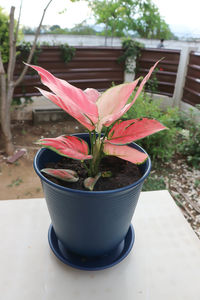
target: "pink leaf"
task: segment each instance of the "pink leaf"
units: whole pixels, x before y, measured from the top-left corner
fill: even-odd
[[[88,145],[85,141],[77,137],[73,136],[60,136],[56,138],[47,138],[41,139],[36,143],[46,148],[48,148],[54,151],[60,155],[68,157],[79,160],[84,160],[93,158],[92,157],[92,155],[88,155],[89,150]]]
[[[87,96],[88,99],[93,102],[96,103],[96,102],[101,95],[102,94],[95,89],[91,88],[86,88],[88,89],[84,90],[84,92]]]
[[[38,66],[30,65],[28,65],[37,71],[41,78],[42,83],[48,87],[56,96],[58,96],[63,103],[63,106],[69,107],[72,106],[76,106],[82,114],[86,115],[91,122],[91,124],[96,124],[98,120],[98,112],[97,107],[95,102],[90,99],[92,97],[87,97],[86,93],[85,93],[80,89],[73,86],[67,82],[61,79],[59,79],[54,76],[49,72],[42,68]]]
[[[124,106],[133,92],[138,83],[139,79],[138,79],[131,83],[126,83],[115,86],[105,91],[97,101],[97,104],[99,115],[100,122],[99,126],[101,130],[102,125],[113,115],[114,115],[120,111]]]
[[[101,173],[99,173],[94,177],[89,177],[84,180],[84,184],[85,188],[86,188],[92,191],[93,190],[96,183],[101,176]]]
[[[72,105],[66,105],[66,103],[62,101],[63,100],[54,94],[39,88],[38,89],[44,97],[45,97],[50,100],[61,108],[77,120],[85,127],[89,130],[91,131],[95,129],[94,125],[92,125],[91,121],[83,114],[82,114],[80,110],[77,106],[72,103],[70,104]]]
[[[104,153],[107,155],[112,155],[131,162],[135,164],[140,164],[144,162],[147,158],[148,156],[144,153],[137,150],[129,146],[121,146],[110,144],[109,142],[105,142],[104,145]]]
[[[140,78],[139,78],[132,83],[130,84],[126,84],[120,89],[120,85],[116,87],[118,90],[112,92],[112,89],[108,90],[110,95],[108,95],[112,98],[112,102],[110,101],[111,108],[106,108],[106,98],[102,100],[107,91],[101,96],[97,102],[98,109],[99,111],[100,121],[99,128],[101,128],[103,124],[104,126],[108,127],[115,121],[125,114],[130,108],[134,103],[141,92],[145,84],[151,75],[153,71],[157,65],[160,61],[160,60],[155,63],[153,67],[151,67],[148,73],[144,78],[139,86],[135,95],[130,103],[126,104],[130,99],[132,96],[135,88]],[[114,104],[114,102],[118,103],[118,105]]]
[[[71,182],[77,182],[79,179],[78,175],[75,171],[68,169],[57,169],[45,168],[40,171],[43,172],[56,178],[60,179],[64,181]]]
[[[124,121],[120,121],[115,124],[110,131],[108,135],[108,141],[113,144],[124,145],[122,144],[127,144],[131,142],[145,137],[162,130],[166,129],[168,129],[159,122],[153,119],[143,118],[141,119],[135,119]]]
[[[150,77],[157,65],[162,59],[161,59],[155,63],[153,67],[151,67],[148,73],[144,78],[141,83],[132,101],[124,107],[121,113],[122,114],[119,114],[115,116],[115,120],[117,120],[118,119],[128,111],[134,103],[141,92],[144,86]],[[104,126],[110,126],[113,122],[112,120],[111,124],[109,121],[107,125]]]

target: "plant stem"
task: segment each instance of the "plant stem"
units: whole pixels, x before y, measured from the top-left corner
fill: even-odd
[[[99,167],[101,160],[103,156],[103,143],[108,134],[109,128],[106,128],[106,130],[104,135],[101,139],[101,132],[99,132],[97,136],[95,130],[92,134],[92,132],[89,132],[90,141],[91,145],[91,153],[93,157],[91,161],[90,159],[89,165],[89,169],[88,172],[89,176],[95,177],[99,172]]]
[[[90,170],[87,166],[85,162],[86,161],[82,161],[83,168],[84,167],[87,171],[89,176],[91,175],[89,174],[90,172]]]

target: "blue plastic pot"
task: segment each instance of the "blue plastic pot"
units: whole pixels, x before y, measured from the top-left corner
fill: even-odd
[[[125,187],[113,190],[101,191],[87,191],[70,189],[56,184],[44,177],[40,170],[44,168],[46,163],[59,160],[60,156],[48,149],[43,148],[39,150],[34,159],[34,167],[36,172],[41,179],[46,200],[53,227],[57,237],[67,249],[77,254],[87,256],[99,256],[108,253],[118,246],[125,237],[128,231],[144,180],[149,174],[151,167],[151,162],[149,157],[144,164],[139,166],[142,176],[139,180]],[[88,142],[89,142],[88,134],[75,134]],[[134,143],[131,143],[130,146],[146,153],[141,147]]]

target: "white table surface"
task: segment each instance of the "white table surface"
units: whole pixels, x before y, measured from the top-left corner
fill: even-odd
[[[136,236],[135,244],[129,256],[119,264],[109,269],[98,271],[81,271],[65,265],[56,258],[49,248],[47,237],[47,233],[50,222],[45,200],[41,199],[14,200],[0,201],[0,299],[5,300],[140,300],[200,300],[200,242],[167,191],[142,192],[133,220]]]

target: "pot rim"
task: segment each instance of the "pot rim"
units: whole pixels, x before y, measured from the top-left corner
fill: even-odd
[[[40,148],[35,155],[33,164],[35,171],[40,178],[40,179],[44,181],[48,184],[55,188],[59,189],[63,191],[66,191],[74,193],[78,193],[88,195],[106,194],[110,194],[114,192],[122,192],[128,189],[130,189],[136,186],[146,179],[146,178],[149,174],[151,169],[151,160],[148,154],[142,147],[137,144],[133,142],[128,145],[132,144],[136,145],[143,153],[147,154],[147,159],[149,162],[148,168],[140,179],[131,184],[120,188],[108,190],[98,191],[94,191],[82,190],[74,189],[62,186],[55,183],[48,179],[41,173],[39,168],[38,167],[38,162],[43,152],[48,150],[50,149],[44,148]]]

